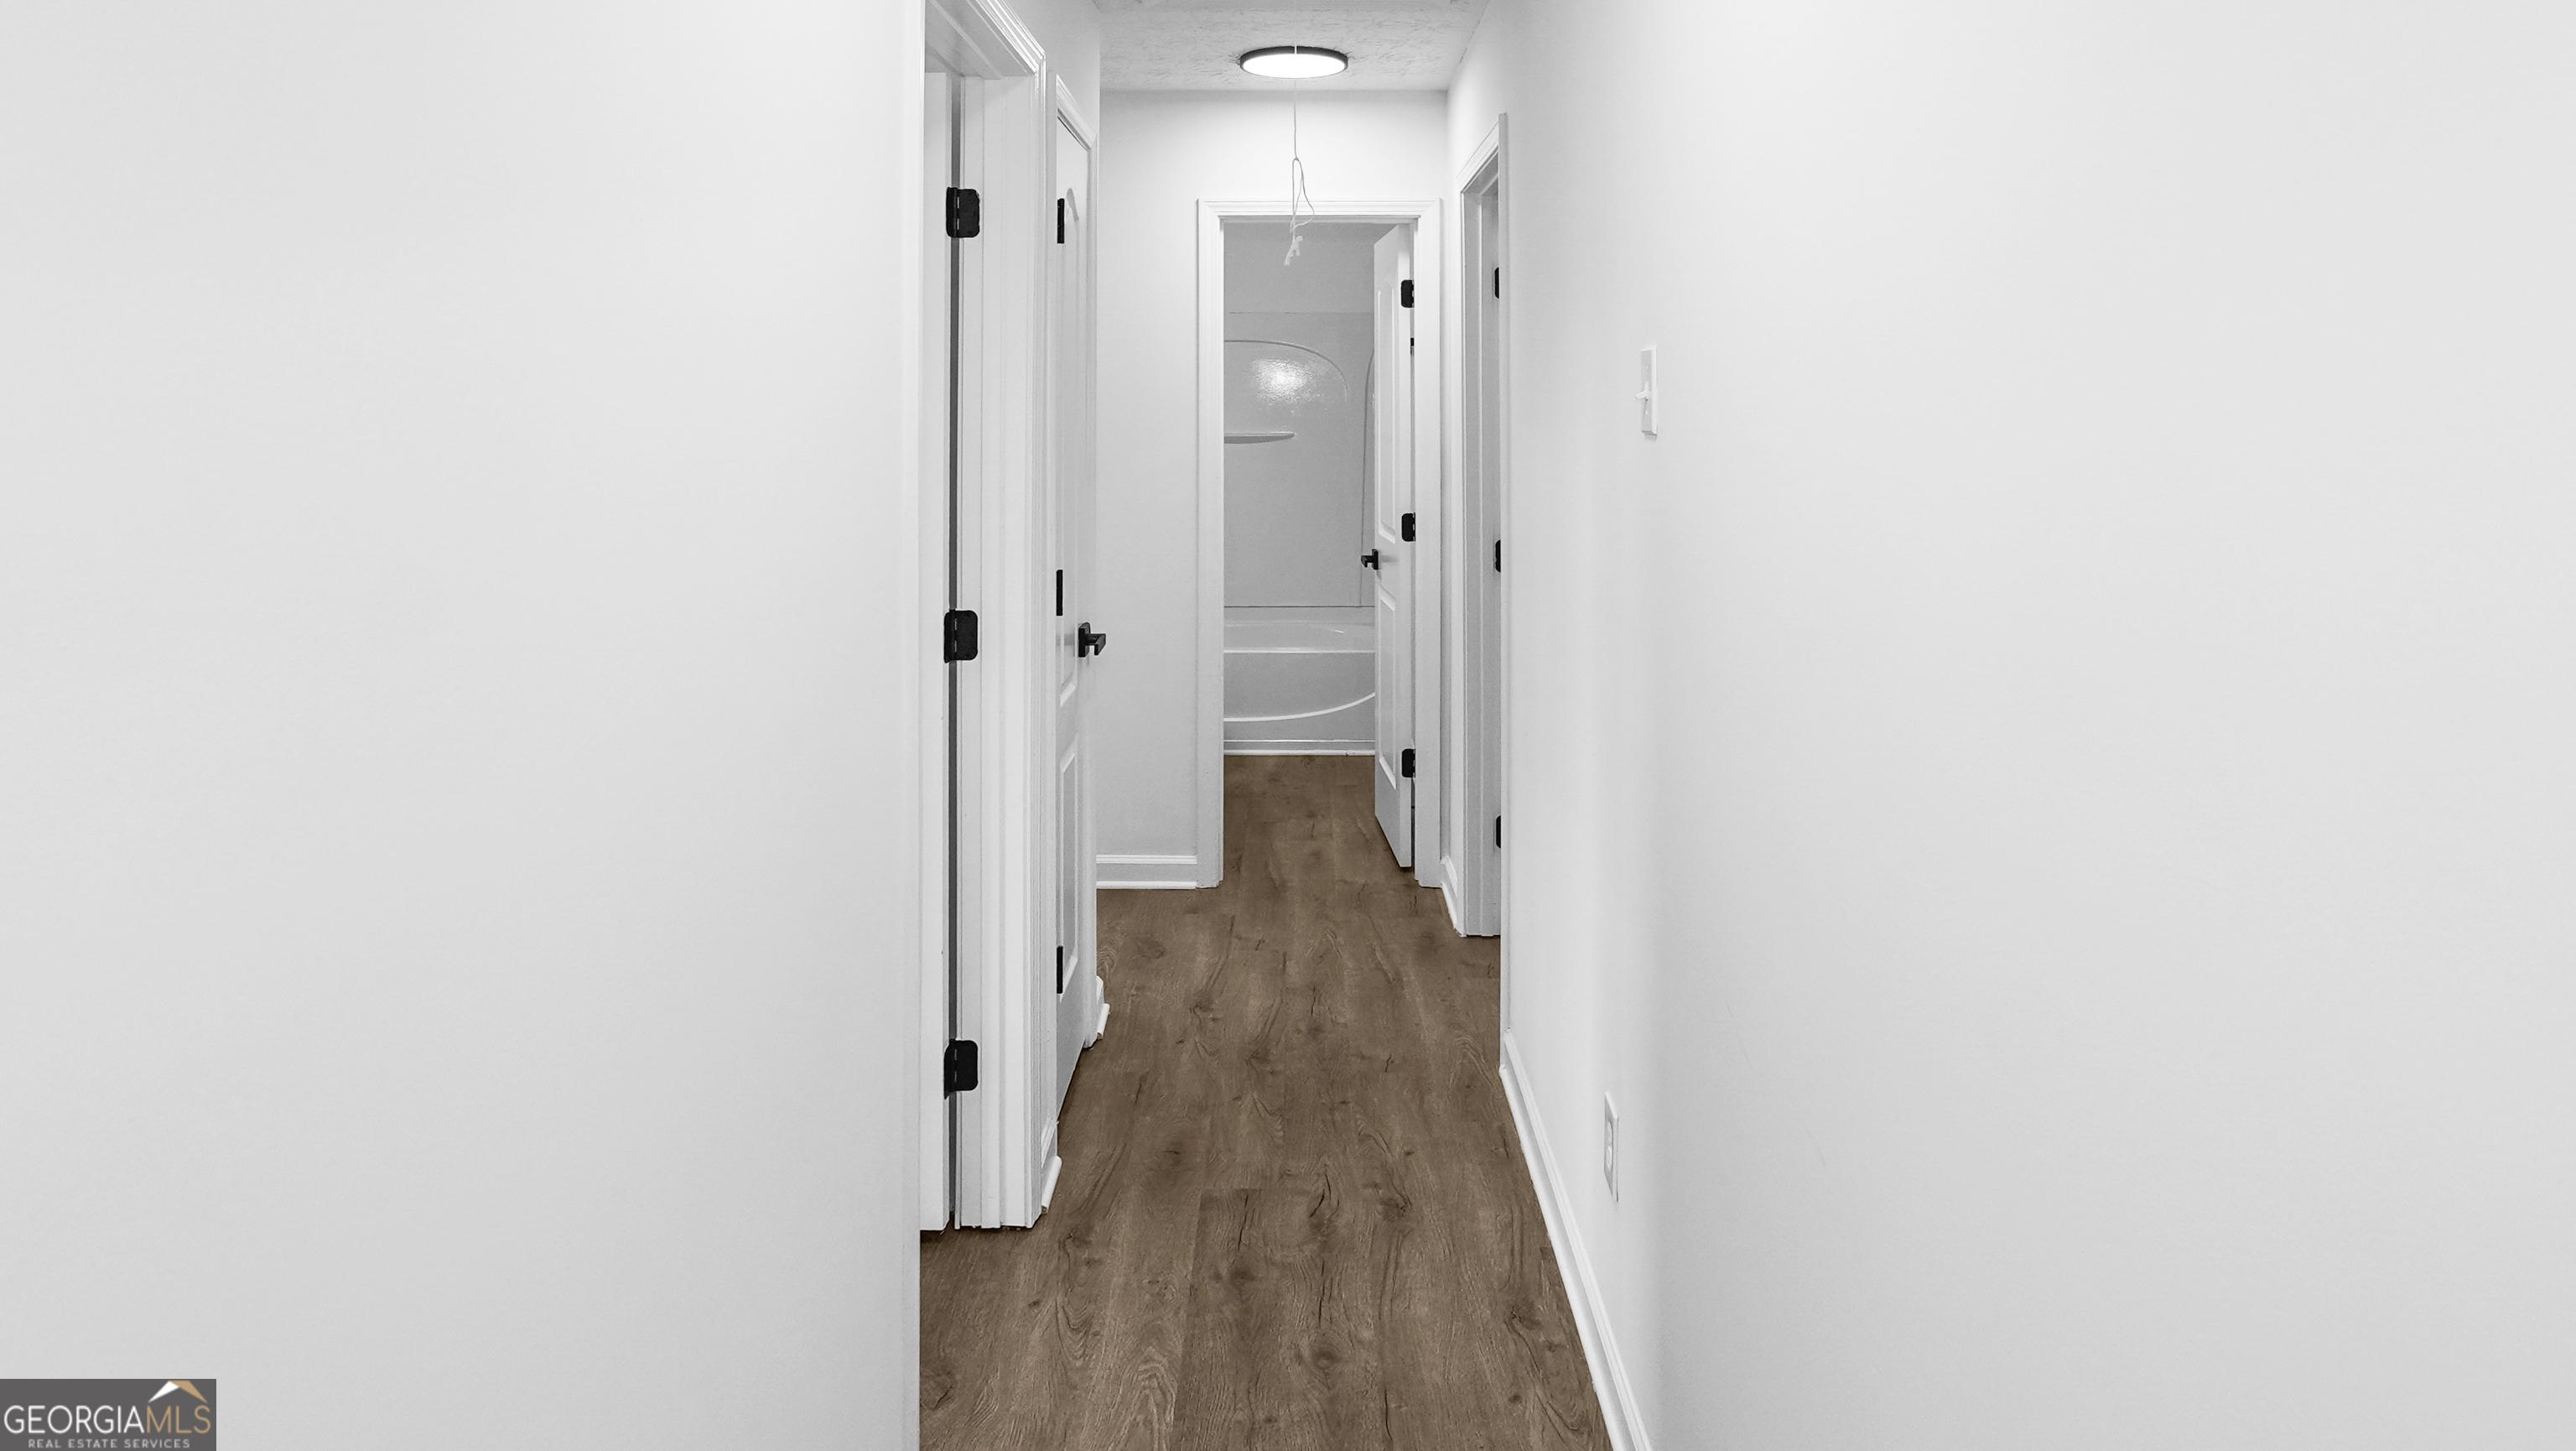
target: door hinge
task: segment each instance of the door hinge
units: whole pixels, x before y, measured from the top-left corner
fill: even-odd
[[[974,660],[978,654],[978,617],[974,611],[958,609],[948,611],[944,618],[943,645],[944,660],[949,663]]]
[[[1410,279],[1401,280],[1399,292],[1399,302],[1401,307],[1410,309],[1415,306],[1414,282]]]
[[[1503,819],[1499,814],[1494,821],[1494,837],[1495,847],[1500,848],[1503,844]]]
[[[1502,541],[1498,539],[1494,543],[1493,556],[1493,568],[1497,573],[1502,570]]]
[[[1067,237],[1067,201],[1059,197],[1056,201],[1056,243],[1065,244]]]
[[[1417,344],[1416,339],[1409,337],[1407,339],[1407,349],[1409,355],[1415,353]]]
[[[1498,299],[1502,296],[1501,279],[1501,269],[1497,266],[1493,271],[1493,296]]]
[[[980,234],[980,195],[974,188],[951,187],[946,190],[946,234],[953,239],[975,238]]]
[[[1065,582],[1065,572],[1059,568],[1054,575],[1055,593],[1054,615],[1060,618],[1065,614],[1064,592]]]
[[[1066,948],[1062,945],[1058,945],[1055,951],[1055,992],[1060,995],[1065,991]]]
[[[1400,537],[1403,541],[1412,542],[1416,540],[1417,525],[1415,513],[1408,512],[1400,515]]]
[[[973,1040],[953,1040],[947,1045],[943,1058],[943,1090],[948,1095],[974,1090],[978,1085],[978,1046]]]
[[[1416,748],[1406,748],[1401,751],[1400,764],[1400,775],[1408,780],[1416,775]]]

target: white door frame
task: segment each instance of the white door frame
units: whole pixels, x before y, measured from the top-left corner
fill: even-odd
[[[1456,366],[1446,379],[1453,428],[1452,535],[1443,676],[1447,730],[1456,747],[1446,764],[1452,810],[1441,880],[1454,924],[1467,935],[1501,934],[1509,855],[1494,843],[1492,822],[1508,815],[1503,797],[1509,777],[1504,704],[1508,697],[1510,571],[1494,572],[1488,550],[1505,535],[1510,465],[1509,203],[1507,117],[1502,117],[1471,154],[1456,179],[1460,224],[1453,275],[1461,279]],[[1488,343],[1499,374],[1488,392],[1474,373]],[[1482,294],[1495,268],[1505,269],[1505,281],[1487,314]],[[1509,1025],[1509,940],[1503,946],[1504,1022]],[[1489,250],[1476,223],[1488,205],[1495,216]],[[1491,316],[1494,338],[1481,337],[1482,319]]]
[[[959,245],[960,496],[952,534],[943,469],[925,468],[920,514],[924,672],[922,727],[926,861],[921,962],[922,1226],[1032,1225],[1044,1207],[1056,1170],[1053,1105],[1054,741],[1048,536],[1039,483],[1047,458],[1047,243],[1052,241],[1052,128],[1058,123],[1058,86],[1032,33],[1000,0],[926,0],[928,61],[958,79],[966,183],[980,193],[981,234]],[[940,635],[952,546],[959,574],[958,604],[978,615],[978,650],[974,660],[947,665]],[[953,984],[957,1038],[977,1044],[978,1086],[949,1096],[941,1083]],[[948,684],[956,680],[955,875],[948,872]],[[944,325],[945,298],[923,307],[924,327]],[[952,893],[957,930],[954,966],[946,953]],[[944,391],[946,378],[923,378],[922,387]]]
[[[1224,377],[1225,294],[1223,224],[1229,219],[1285,220],[1291,209],[1285,200],[1200,201],[1198,211],[1198,658],[1195,792],[1196,886],[1213,888],[1222,880],[1224,856]],[[1416,386],[1414,439],[1416,520],[1414,742],[1416,750],[1415,875],[1423,886],[1438,886],[1443,745],[1437,690],[1444,550],[1442,388]],[[1320,223],[1383,223],[1414,228],[1417,378],[1442,379],[1444,319],[1438,260],[1444,257],[1443,202],[1434,200],[1312,202],[1299,207],[1300,215]]]
[[[908,683],[913,694],[915,814],[919,844],[916,905],[908,941],[918,968],[914,991],[917,1026],[913,1071],[917,1101],[915,1202],[919,1227],[933,1230],[947,1224],[950,1187],[948,1109],[941,1087],[942,1054],[948,1035],[947,927],[948,840],[946,667],[937,643],[947,595],[948,253],[937,195],[948,177],[947,74],[926,77],[923,169],[907,190],[916,214],[907,229],[923,247],[908,269],[923,285],[907,303],[905,325],[914,333],[916,369],[907,380],[921,422],[913,460],[918,485],[906,495],[903,525],[917,541],[900,638],[913,642]]]

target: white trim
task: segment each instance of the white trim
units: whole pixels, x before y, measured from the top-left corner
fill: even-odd
[[[1444,853],[1441,859],[1441,878],[1440,887],[1443,903],[1453,927],[1462,936],[1475,935],[1468,932],[1461,914],[1462,891],[1455,857]]]
[[[1509,155],[1506,117],[1499,117],[1459,171],[1453,192],[1460,212],[1450,270],[1461,280],[1450,370],[1443,380],[1455,470],[1449,484],[1453,539],[1449,590],[1443,595],[1444,730],[1456,748],[1444,766],[1454,811],[1456,919],[1468,934],[1491,935],[1503,932],[1509,855],[1492,845],[1490,819],[1509,815],[1503,801],[1509,782],[1507,721],[1510,569],[1495,582],[1491,609],[1484,598],[1487,540],[1506,536],[1511,462],[1511,327],[1507,295],[1493,305],[1496,371],[1492,458],[1466,434],[1471,424],[1486,432],[1479,399],[1469,397],[1470,371],[1478,365],[1483,338],[1475,323],[1486,304],[1486,267],[1509,269]],[[1478,222],[1486,192],[1491,191],[1494,222],[1491,255],[1482,251]],[[1502,1022],[1510,1022],[1510,946],[1506,940],[1502,973]],[[1488,657],[1500,662],[1499,678],[1488,679],[1482,667]]]
[[[1063,1161],[1051,1142],[1049,1148],[1036,1199],[1036,1213],[1032,1219],[1042,1215],[1051,1202],[1052,1196],[1060,1179]]]
[[[1208,399],[1223,397],[1223,244],[1220,212],[1202,200],[1198,212],[1197,483],[1197,555],[1195,581],[1199,625],[1195,736],[1193,751],[1195,886],[1219,886],[1223,870],[1224,636],[1224,449],[1221,413],[1213,430],[1207,422]]]
[[[915,816],[920,846],[911,954],[918,967],[915,1011],[918,1026],[913,1073],[918,1098],[915,1203],[920,1229],[944,1229],[949,1219],[951,1119],[942,1083],[949,991],[946,931],[947,856],[947,705],[944,670],[932,623],[945,608],[947,540],[946,495],[946,250],[929,236],[940,223],[929,192],[946,184],[947,73],[933,72],[924,77],[922,130],[910,146],[920,163],[907,188],[906,231],[916,241],[905,268],[922,286],[906,289],[904,323],[912,340],[904,386],[918,428],[907,456],[915,487],[907,491],[899,526],[917,541],[904,591],[906,613],[896,636],[916,643],[906,684],[912,693]],[[929,151],[935,143],[941,152],[934,166]]]
[[[1328,746],[1292,741],[1238,741],[1227,746],[1225,753],[1230,756],[1375,756],[1374,745],[1354,745]]]
[[[1089,1039],[1089,1043],[1097,1043],[1101,1037],[1105,1036],[1106,1027],[1110,1014],[1110,1006],[1104,993],[1099,1003],[1099,1014]]]
[[[1007,7],[994,0],[926,0],[926,49],[941,68],[962,76],[992,78],[1037,75],[1043,63],[1043,52],[1031,31]]]
[[[1502,1036],[1500,1073],[1554,1253],[1566,1289],[1612,1451],[1652,1451],[1612,1330],[1607,1310],[1553,1155],[1513,1036],[1507,1028]]]
[[[1224,714],[1224,435],[1223,430],[1224,220],[1288,216],[1286,200],[1202,201],[1198,205],[1198,467],[1198,657],[1194,770],[1197,886],[1218,886],[1224,857],[1223,758],[1227,753]],[[1439,679],[1446,552],[1443,387],[1415,389],[1415,510],[1417,518],[1414,618],[1415,878],[1423,886],[1438,885],[1436,862],[1443,852],[1443,728]],[[1437,200],[1301,202],[1301,209],[1318,222],[1380,222],[1414,228],[1417,377],[1446,378],[1445,202]]]
[[[1098,859],[1098,886],[1103,890],[1170,889],[1195,889],[1202,886],[1199,858],[1194,855],[1147,855],[1103,854]]]
[[[1059,72],[1051,76],[1056,114],[1096,160],[1093,169],[1095,174],[1099,132],[1094,120],[1081,109],[1075,96]],[[1096,175],[1090,180],[1096,186]]]

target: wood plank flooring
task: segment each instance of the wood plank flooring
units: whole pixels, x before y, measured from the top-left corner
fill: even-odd
[[[1373,819],[1366,757],[1229,757],[1226,885],[1216,890],[1103,893],[1100,950],[1112,1011],[1107,1035],[1084,1056],[1060,1128],[1065,1166],[1052,1206],[1033,1231],[947,1231],[922,1241],[922,1445],[930,1451],[1093,1451],[1097,1448],[1449,1451],[1606,1446],[1592,1386],[1497,1074],[1497,944],[1455,935],[1439,900],[1396,868]]]

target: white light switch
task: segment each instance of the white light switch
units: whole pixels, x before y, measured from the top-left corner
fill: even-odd
[[[1636,396],[1640,407],[1639,421],[1641,432],[1649,437],[1657,435],[1657,379],[1656,348],[1649,346],[1640,352],[1640,389]]]

